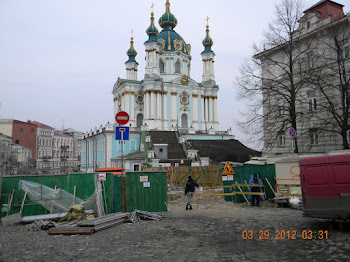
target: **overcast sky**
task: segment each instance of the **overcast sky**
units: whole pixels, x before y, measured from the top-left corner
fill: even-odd
[[[30,120],[38,121],[59,129],[70,127],[85,132],[98,126],[114,121],[112,88],[118,77],[126,78],[125,64],[132,28],[134,32],[135,49],[139,52],[136,58],[139,64],[138,80],[142,80],[144,75],[145,59],[144,43],[148,38],[145,32],[150,23],[151,6],[153,1],[156,22],[165,11],[165,0],[0,0],[0,118],[10,118],[23,121]],[[179,21],[175,29],[192,48],[192,59],[191,78],[201,83],[202,75],[202,62],[200,54],[203,50],[202,41],[205,36],[206,17],[209,16],[210,34],[214,42],[216,80],[220,88],[218,95],[218,105],[220,129],[225,130],[232,126],[237,139],[244,140],[244,136],[235,127],[234,119],[238,118],[243,105],[235,99],[233,82],[244,59],[252,55],[252,45],[261,39],[263,31],[274,16],[274,6],[281,0],[252,0],[248,1],[228,0],[171,0],[171,11]],[[338,0],[345,6],[344,11],[350,10],[348,0]],[[314,4],[319,0],[308,0],[306,8]],[[157,21],[156,28],[161,29]]]

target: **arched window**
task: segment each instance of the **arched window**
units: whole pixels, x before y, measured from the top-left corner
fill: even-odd
[[[180,67],[181,65],[179,61],[178,60],[175,64],[175,73],[181,73],[181,68]]]
[[[143,114],[139,113],[137,116],[137,127],[141,127],[142,126],[143,118]]]
[[[188,128],[188,118],[187,114],[182,114],[181,119],[181,127],[184,128]]]
[[[159,63],[160,73],[164,73],[165,69],[165,65],[163,61],[161,59]]]

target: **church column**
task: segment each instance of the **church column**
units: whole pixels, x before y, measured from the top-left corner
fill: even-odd
[[[194,124],[193,125],[194,128],[197,129],[198,129],[198,96],[197,94],[193,94],[192,96],[193,100],[193,111],[192,109],[193,115],[193,119],[192,119]]]
[[[167,92],[164,92],[162,96],[162,101],[163,113],[162,120],[164,124],[163,129],[165,130],[169,129],[167,127],[167,119],[168,121],[167,112]]]
[[[149,119],[149,107],[150,103],[149,98],[149,92],[147,91],[145,91],[144,98],[145,99],[144,104],[144,119]]]
[[[214,122],[218,122],[218,116],[217,101],[217,97],[214,97]]]
[[[176,105],[176,101],[177,93],[175,92],[171,92],[171,102],[172,118],[173,124],[176,124],[177,122],[177,118]]]
[[[212,124],[213,120],[214,113],[213,104],[213,97],[211,96],[207,99],[209,99],[209,111],[210,109],[209,114],[209,120]]]
[[[209,119],[209,111],[210,113],[209,109],[210,111],[209,106],[209,97],[205,97],[205,101],[206,111],[206,122],[208,125]]]
[[[128,114],[130,113],[130,109],[128,108],[130,108],[129,104],[130,98],[130,92],[128,91],[126,91],[124,96],[125,98],[125,106],[124,111],[128,113]]]
[[[136,122],[135,111],[135,93],[133,92],[131,92],[131,96],[129,97],[131,97],[130,106],[131,107],[130,112],[130,119],[134,122],[132,123],[136,128],[135,120]]]
[[[156,91],[157,105],[156,113],[156,117],[157,119],[161,119],[161,95],[160,91]]]
[[[156,96],[155,91],[151,91],[151,119],[155,119],[156,107]]]
[[[205,107],[204,100],[204,96],[201,96],[201,118],[202,130],[205,130]]]

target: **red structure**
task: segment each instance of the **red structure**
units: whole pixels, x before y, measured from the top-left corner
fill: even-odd
[[[332,17],[332,21],[335,21],[345,16],[343,10],[344,6],[340,4],[330,0],[321,0],[313,6],[303,12],[306,13],[318,13],[318,18],[321,19],[330,16]]]

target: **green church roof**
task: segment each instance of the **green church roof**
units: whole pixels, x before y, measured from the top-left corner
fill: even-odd
[[[146,42],[151,42],[156,41],[156,38],[158,34],[158,29],[155,27],[154,22],[154,14],[152,10],[151,17],[151,23],[149,27],[147,28],[146,32],[149,37],[148,41]]]
[[[159,19],[159,24],[163,29],[167,28],[171,29],[175,28],[177,24],[177,20],[175,16],[170,12],[170,5],[169,0],[167,0],[166,5],[166,11]]]
[[[137,54],[136,50],[134,48],[133,41],[133,37],[131,37],[130,46],[129,51],[128,49],[127,54],[129,57],[128,61],[126,61],[126,63],[133,62],[137,63],[135,59],[135,58]]]
[[[213,46],[213,41],[209,35],[209,26],[207,23],[206,29],[207,27],[206,32],[206,36],[203,40],[202,43],[205,48],[205,50],[201,53],[207,53],[214,52],[211,49],[212,44]]]

